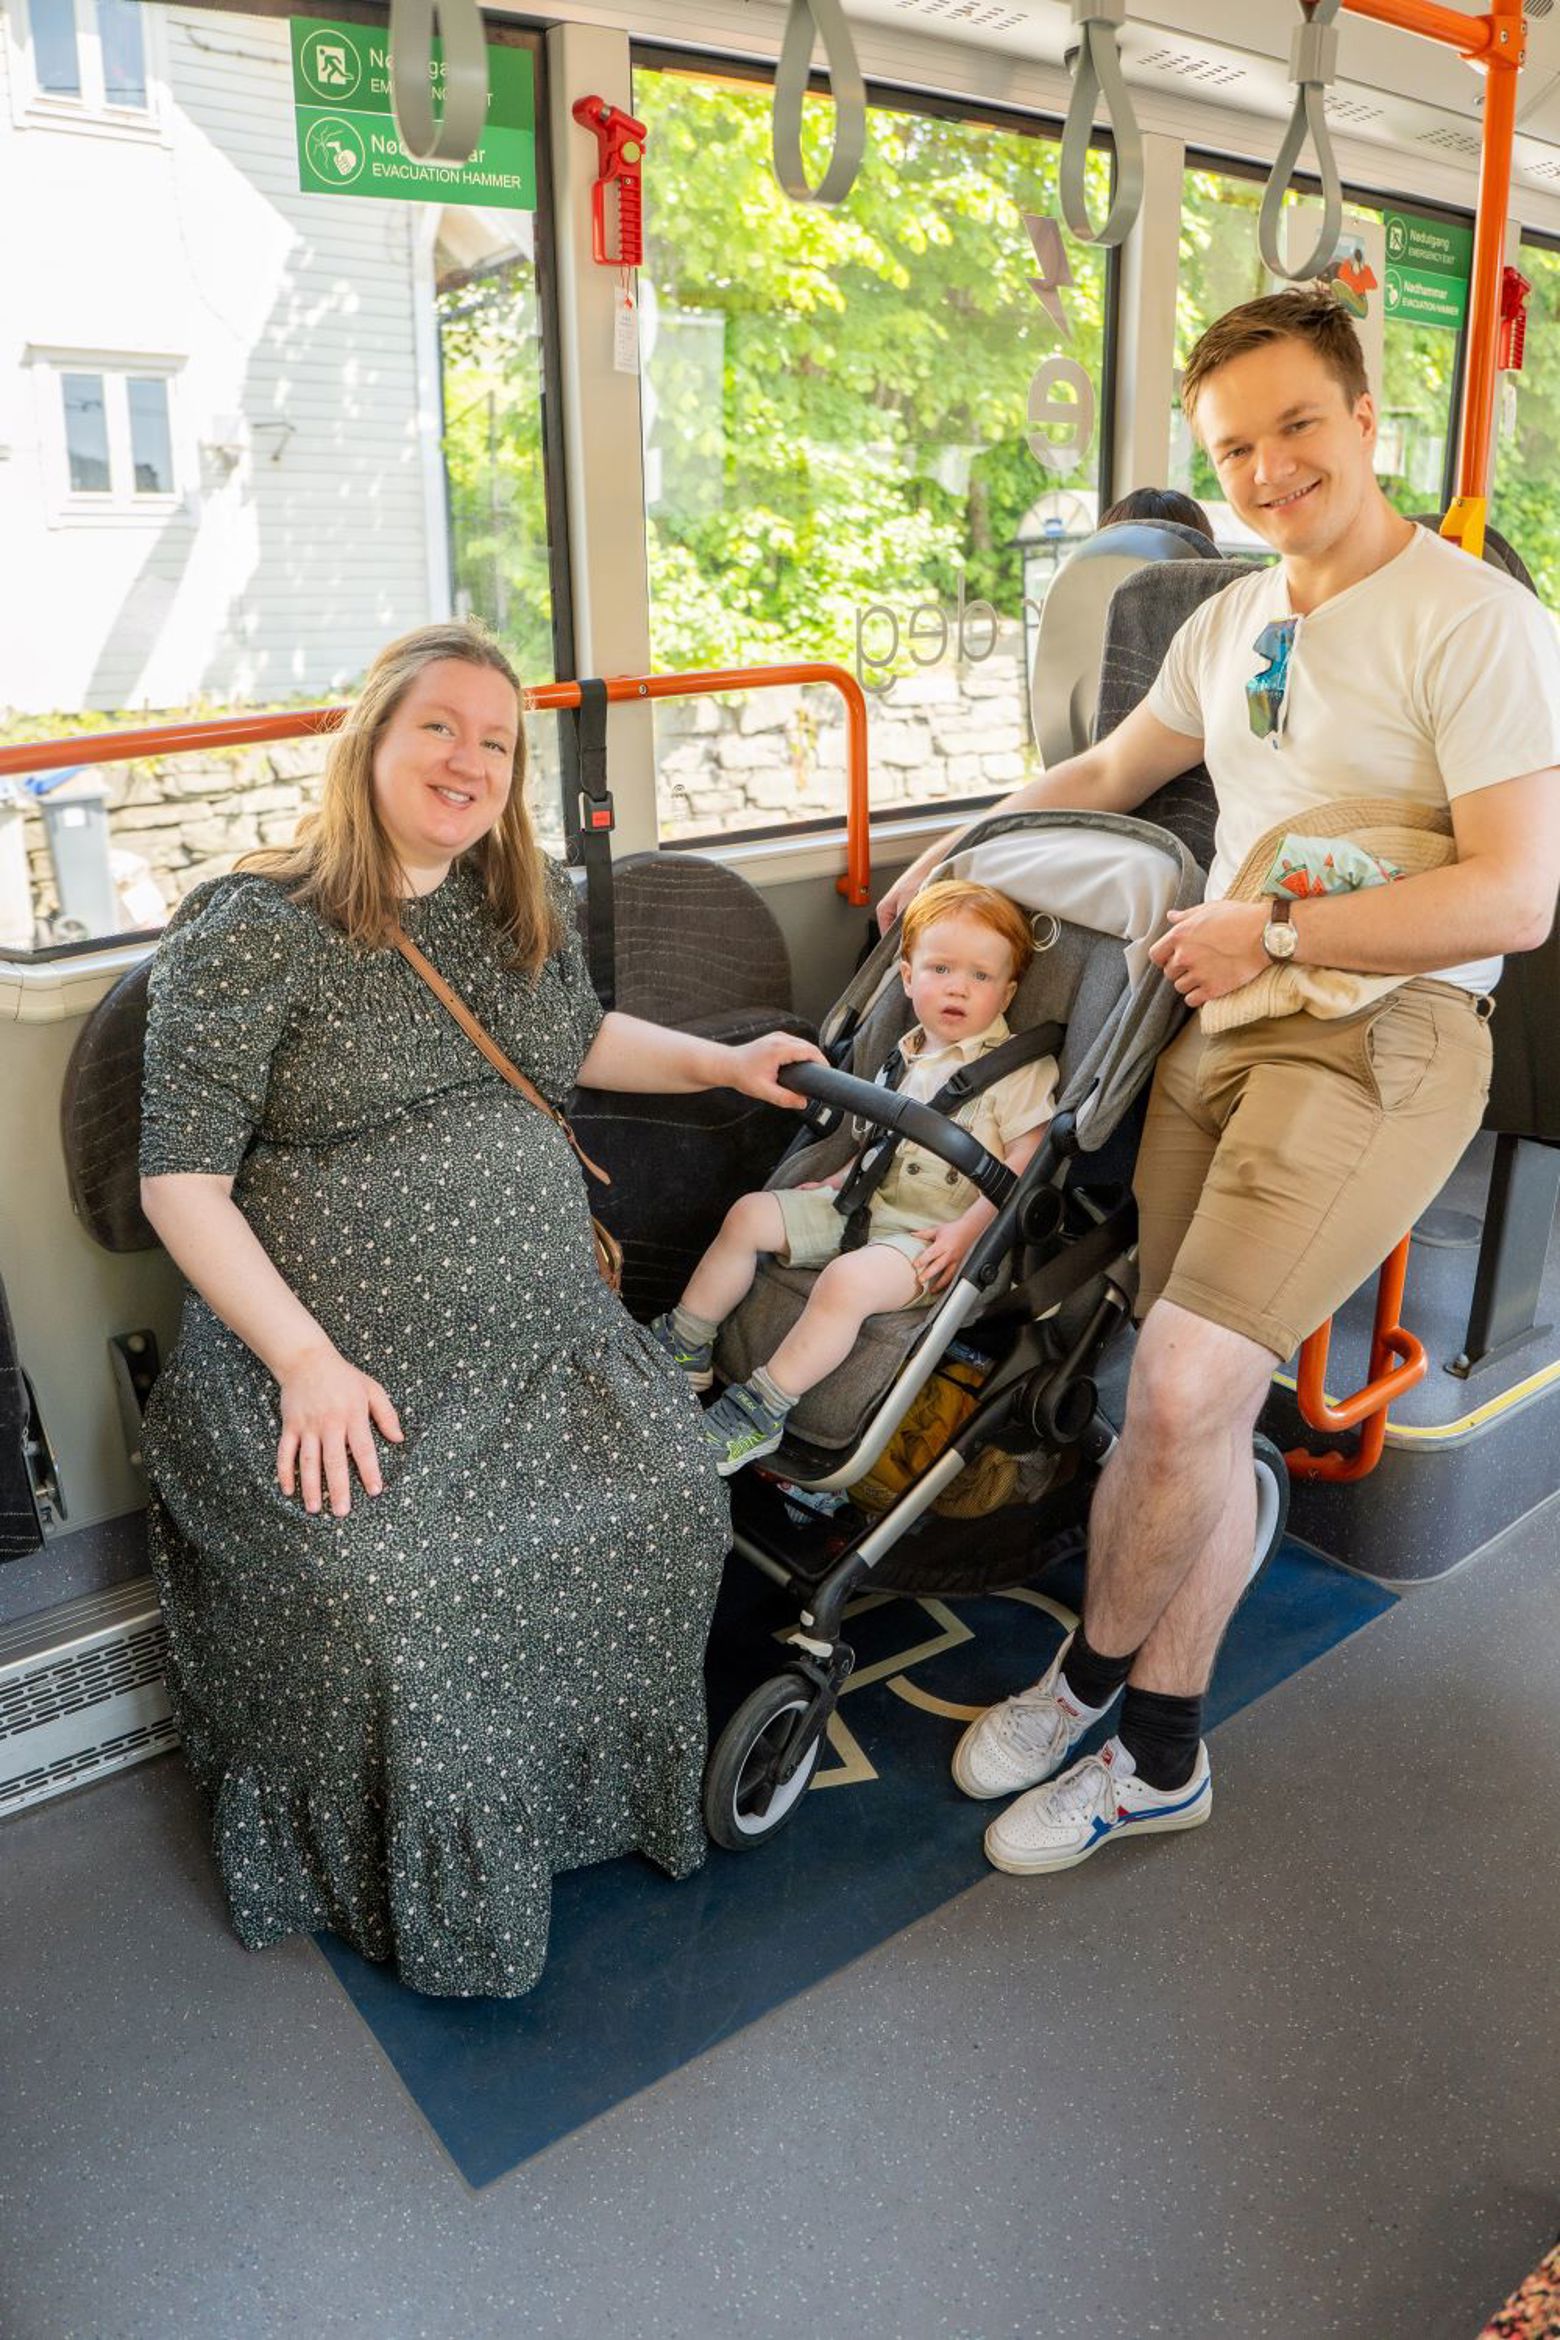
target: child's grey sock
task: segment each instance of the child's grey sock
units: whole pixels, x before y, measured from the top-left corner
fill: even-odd
[[[749,1385],[770,1413],[777,1418],[784,1418],[798,1401],[775,1383],[767,1369],[760,1367],[749,1378]]]
[[[685,1346],[695,1349],[705,1347],[712,1343],[719,1328],[717,1322],[702,1318],[679,1303],[671,1311],[672,1326],[677,1337]]]

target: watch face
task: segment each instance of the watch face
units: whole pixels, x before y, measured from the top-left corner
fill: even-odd
[[[1276,960],[1287,960],[1293,957],[1296,948],[1297,936],[1294,926],[1286,921],[1282,922],[1270,921],[1264,930],[1262,939],[1264,948],[1270,957]]]

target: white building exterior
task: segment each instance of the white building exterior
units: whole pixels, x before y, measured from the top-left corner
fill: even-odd
[[[338,691],[396,631],[448,613],[450,602],[434,291],[439,208],[298,192],[287,22],[121,0],[73,0],[81,95],[42,90],[69,38],[71,0],[0,0],[0,216],[27,225],[0,250],[0,714],[177,707]],[[146,104],[112,105],[105,95],[115,16],[129,3],[145,32]],[[82,431],[107,439],[90,491],[82,488]],[[73,487],[65,417],[71,400],[77,463]]]

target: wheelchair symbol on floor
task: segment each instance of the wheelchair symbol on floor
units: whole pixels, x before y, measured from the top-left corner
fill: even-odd
[[[880,1682],[909,1706],[941,1719],[968,1723],[984,1709],[942,1699],[910,1679],[909,1670],[975,1639],[975,1631],[942,1599],[871,1590],[851,1603],[843,1613],[847,1622],[893,1602],[920,1609],[938,1630],[920,1643],[855,1670],[844,1685],[843,1698]],[[827,1725],[827,1741],[837,1761],[828,1771],[819,1770],[810,1783],[811,1790],[868,1784],[880,1775],[836,1706]],[[1012,1601],[1038,1610],[1059,1622],[1065,1636],[1079,1623],[1076,1614],[1052,1597],[1021,1587],[981,1597]],[[775,1640],[788,1644],[792,1628],[776,1631]]]

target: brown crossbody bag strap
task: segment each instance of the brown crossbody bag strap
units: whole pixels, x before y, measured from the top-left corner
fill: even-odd
[[[584,1169],[602,1184],[611,1184],[610,1176],[584,1152],[566,1116],[546,1099],[525,1074],[517,1068],[479,1022],[475,1015],[406,933],[398,930],[390,939],[465,1034],[506,1082],[561,1130]],[[623,1254],[619,1240],[592,1215],[598,1270],[615,1292],[621,1285]]]

